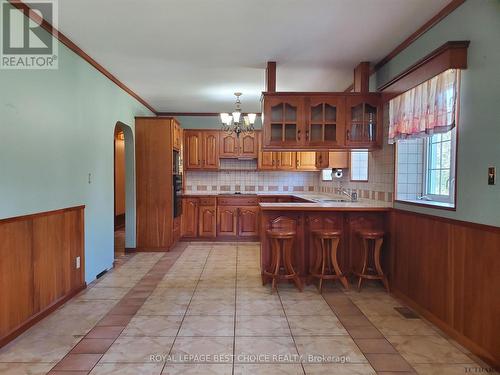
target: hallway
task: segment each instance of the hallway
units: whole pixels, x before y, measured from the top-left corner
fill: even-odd
[[[259,266],[259,245],[251,243],[219,243],[183,242],[170,253],[139,253],[122,257],[115,269],[89,285],[87,289],[5,347],[0,350],[0,373],[59,374],[115,374],[205,374],[387,374],[395,372],[403,374],[449,375],[481,370],[467,351],[448,339],[434,327],[420,319],[405,319],[393,308],[402,306],[377,286],[368,286],[360,292],[328,288],[321,297],[311,285],[302,294],[290,286],[280,285],[279,293],[271,295],[269,286],[262,287]]]

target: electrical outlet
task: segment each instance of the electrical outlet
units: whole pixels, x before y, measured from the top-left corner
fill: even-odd
[[[496,175],[496,168],[494,167],[488,167],[488,185],[495,185]]]
[[[80,269],[81,265],[81,260],[79,259],[81,259],[79,255],[77,258],[76,256],[76,269]]]

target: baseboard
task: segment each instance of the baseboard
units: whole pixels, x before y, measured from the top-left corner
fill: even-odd
[[[83,283],[81,286],[71,291],[67,294],[54,302],[46,308],[32,316],[27,320],[6,335],[0,338],[0,348],[4,346],[27,330],[35,324],[50,314],[66,302],[75,296],[87,287],[87,283]]]
[[[391,289],[391,294],[398,299],[399,299],[427,320],[436,326],[442,331],[482,360],[493,367],[496,371],[500,371],[500,359],[498,359],[471,340],[460,333],[427,310],[419,305],[404,294],[396,289]]]

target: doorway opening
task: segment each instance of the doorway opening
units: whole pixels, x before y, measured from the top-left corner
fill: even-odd
[[[125,136],[125,129],[120,123],[116,123],[114,135],[114,255],[115,259],[125,254],[126,209],[126,177]]]

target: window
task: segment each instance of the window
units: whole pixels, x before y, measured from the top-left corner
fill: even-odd
[[[450,208],[455,208],[455,189],[456,181],[455,174],[456,152],[456,120],[458,109],[458,96],[460,77],[460,72],[456,70],[448,70],[391,100],[389,104],[389,143],[396,143],[396,200],[422,204],[430,204],[441,207]]]
[[[455,165],[455,132],[453,130],[443,134],[436,134],[428,138],[426,144],[426,158],[425,181],[425,186],[423,199],[429,199],[442,202],[453,203],[454,197]]]
[[[424,138],[398,141],[396,151],[397,155],[396,170],[396,199],[400,201],[407,201],[415,203],[432,204],[445,207],[454,207],[455,187],[456,130],[453,129],[445,133],[437,134]]]
[[[351,181],[368,181],[368,150],[356,150],[351,152]]]

